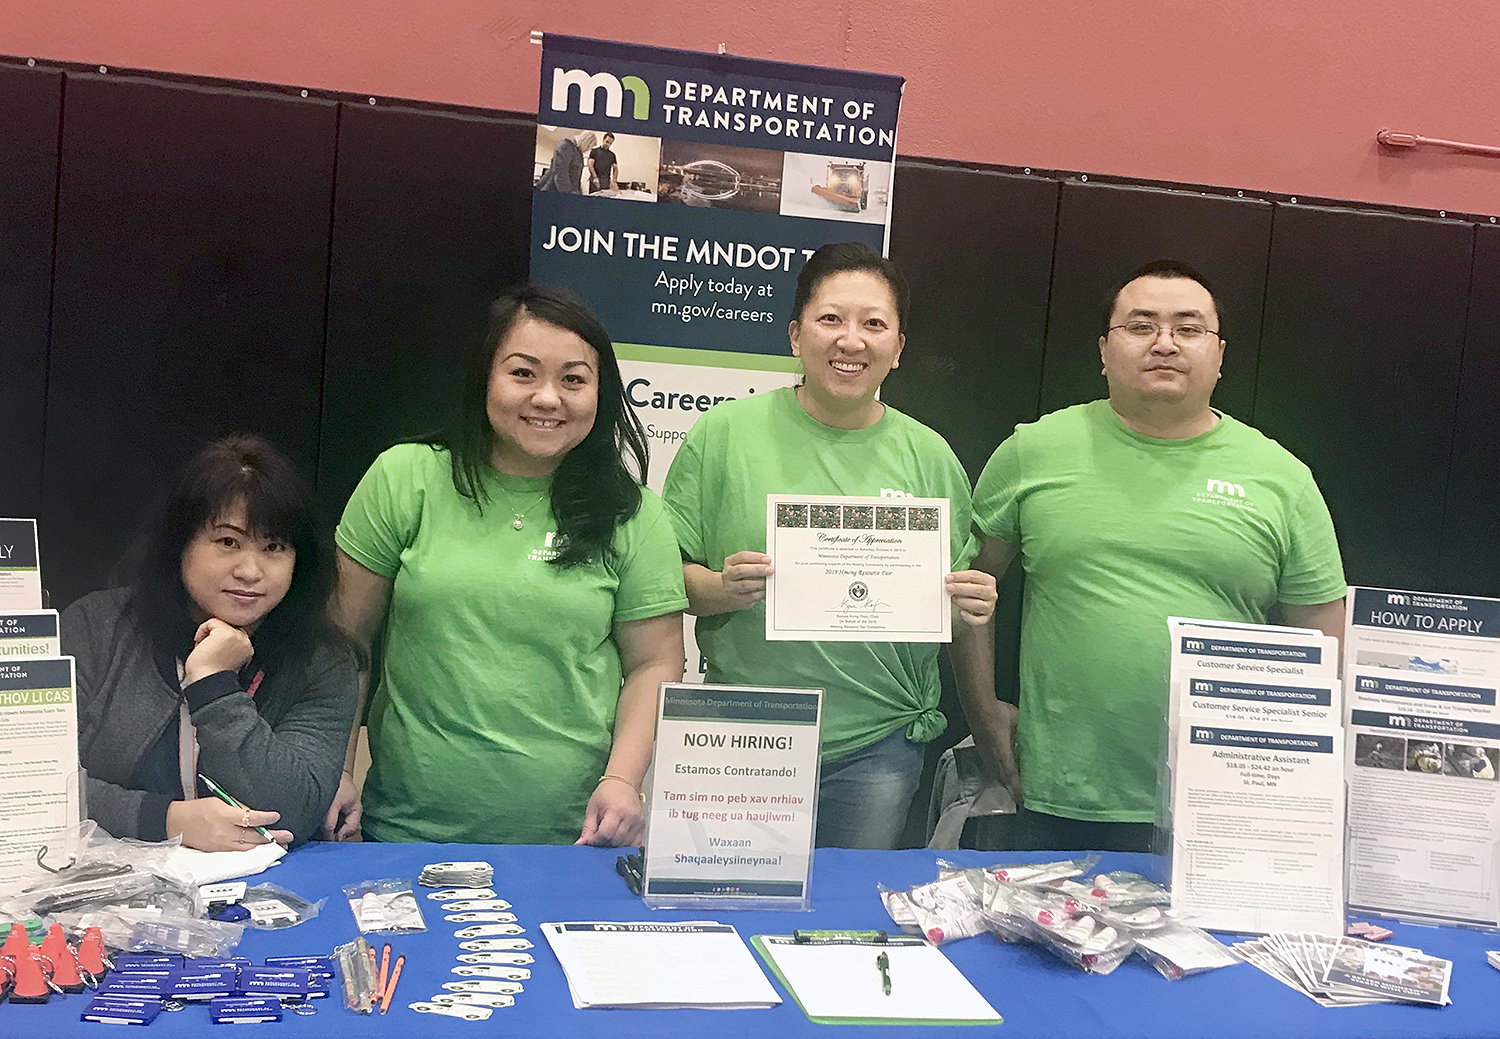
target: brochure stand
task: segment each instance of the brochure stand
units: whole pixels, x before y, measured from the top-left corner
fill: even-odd
[[[1446,923],[1491,929],[1500,928],[1500,704],[1500,599],[1356,587],[1349,589],[1345,652],[1346,684],[1350,699],[1347,769],[1350,793],[1349,900],[1352,909],[1427,923]]]
[[[1165,752],[1170,777],[1172,841],[1171,883],[1173,906],[1204,928],[1247,933],[1306,930],[1338,935],[1343,930],[1345,802],[1343,771],[1343,715],[1337,640],[1315,630],[1171,618],[1170,727]]]
[[[48,863],[73,854],[70,836],[76,832],[82,809],[73,657],[7,659],[0,662],[0,895],[11,894],[21,886],[23,876],[35,869],[39,849],[45,846]]]

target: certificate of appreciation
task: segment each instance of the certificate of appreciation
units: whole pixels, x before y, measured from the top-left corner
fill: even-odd
[[[951,601],[942,582],[950,567],[950,513],[947,499],[785,495],[768,495],[767,548],[775,569],[768,581],[766,608],[766,640],[951,642]]]

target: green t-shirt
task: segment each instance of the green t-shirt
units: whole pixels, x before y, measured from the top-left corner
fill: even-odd
[[[977,482],[974,503],[975,524],[986,534],[1018,546],[1026,574],[1021,653],[1019,750],[1026,804],[1037,811],[1091,821],[1148,822],[1155,818],[1158,763],[1167,699],[1168,616],[1264,623],[1273,603],[1309,605],[1339,600],[1346,590],[1333,524],[1309,469],[1273,440],[1228,416],[1200,436],[1181,440],[1156,439],[1133,432],[1103,400],[1058,411],[1017,429],[996,451]]]
[[[606,764],[622,676],[612,625],[685,609],[679,552],[659,498],[643,489],[640,509],[616,531],[613,560],[564,569],[551,566],[555,525],[550,509],[551,478],[520,478],[486,472],[491,501],[482,512],[454,489],[447,451],[405,443],[381,454],[356,487],[335,535],[338,545],[355,561],[393,582],[387,621],[382,680],[369,714],[371,768],[363,791],[364,827],[379,840],[496,843],[570,843],[578,838],[588,800]],[[516,512],[525,510],[523,530],[512,528]]]
[[[692,427],[670,467],[663,492],[684,557],[716,571],[737,551],[766,551],[766,497],[768,493],[901,497],[942,497],[950,500],[953,569],[964,569],[973,555],[968,478],[942,436],[887,405],[881,419],[864,430],[839,430],[811,419],[789,388],[717,404]],[[766,642],[764,602],[749,608],[696,620],[696,637],[707,661],[709,682],[826,689],[822,753],[829,760],[868,746],[904,725],[913,741],[928,741],[941,732],[946,722],[939,709],[938,646],[930,643]]]

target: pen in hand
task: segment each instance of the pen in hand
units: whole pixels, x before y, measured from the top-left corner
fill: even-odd
[[[878,954],[876,961],[876,965],[882,976],[882,988],[885,996],[890,996],[892,988],[889,967],[889,961],[888,954],[883,951]]]
[[[229,794],[213,781],[200,772],[197,777],[211,792],[217,798],[230,806],[244,810],[249,811],[247,806]],[[273,840],[268,830],[263,826],[250,827],[259,833],[269,841]]]

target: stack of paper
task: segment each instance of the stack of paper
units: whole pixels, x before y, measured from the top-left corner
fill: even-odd
[[[1000,1023],[1002,1018],[936,946],[911,936],[819,938],[810,942],[788,935],[757,935],[751,940],[813,1023],[923,1023],[927,1024]]]
[[[195,886],[259,874],[277,863],[287,852],[279,843],[267,842],[240,851],[228,852],[207,852],[183,846],[176,847],[168,856],[168,865],[193,880]]]
[[[1326,1006],[1344,1006],[1391,1002],[1441,1006],[1450,1003],[1448,992],[1453,962],[1425,955],[1419,948],[1381,945],[1354,938],[1314,934],[1275,933],[1258,940],[1236,944],[1233,949],[1264,972]]]
[[[709,921],[675,923],[578,922],[544,923],[540,927],[565,972],[575,1007],[658,1008],[767,1008],[782,1002],[732,926]]]
[[[1343,929],[1344,774],[1342,696],[1336,639],[1315,630],[1171,618],[1171,667],[1168,760],[1171,798],[1173,907],[1190,915],[1197,927],[1246,933],[1304,930],[1335,933]]]

